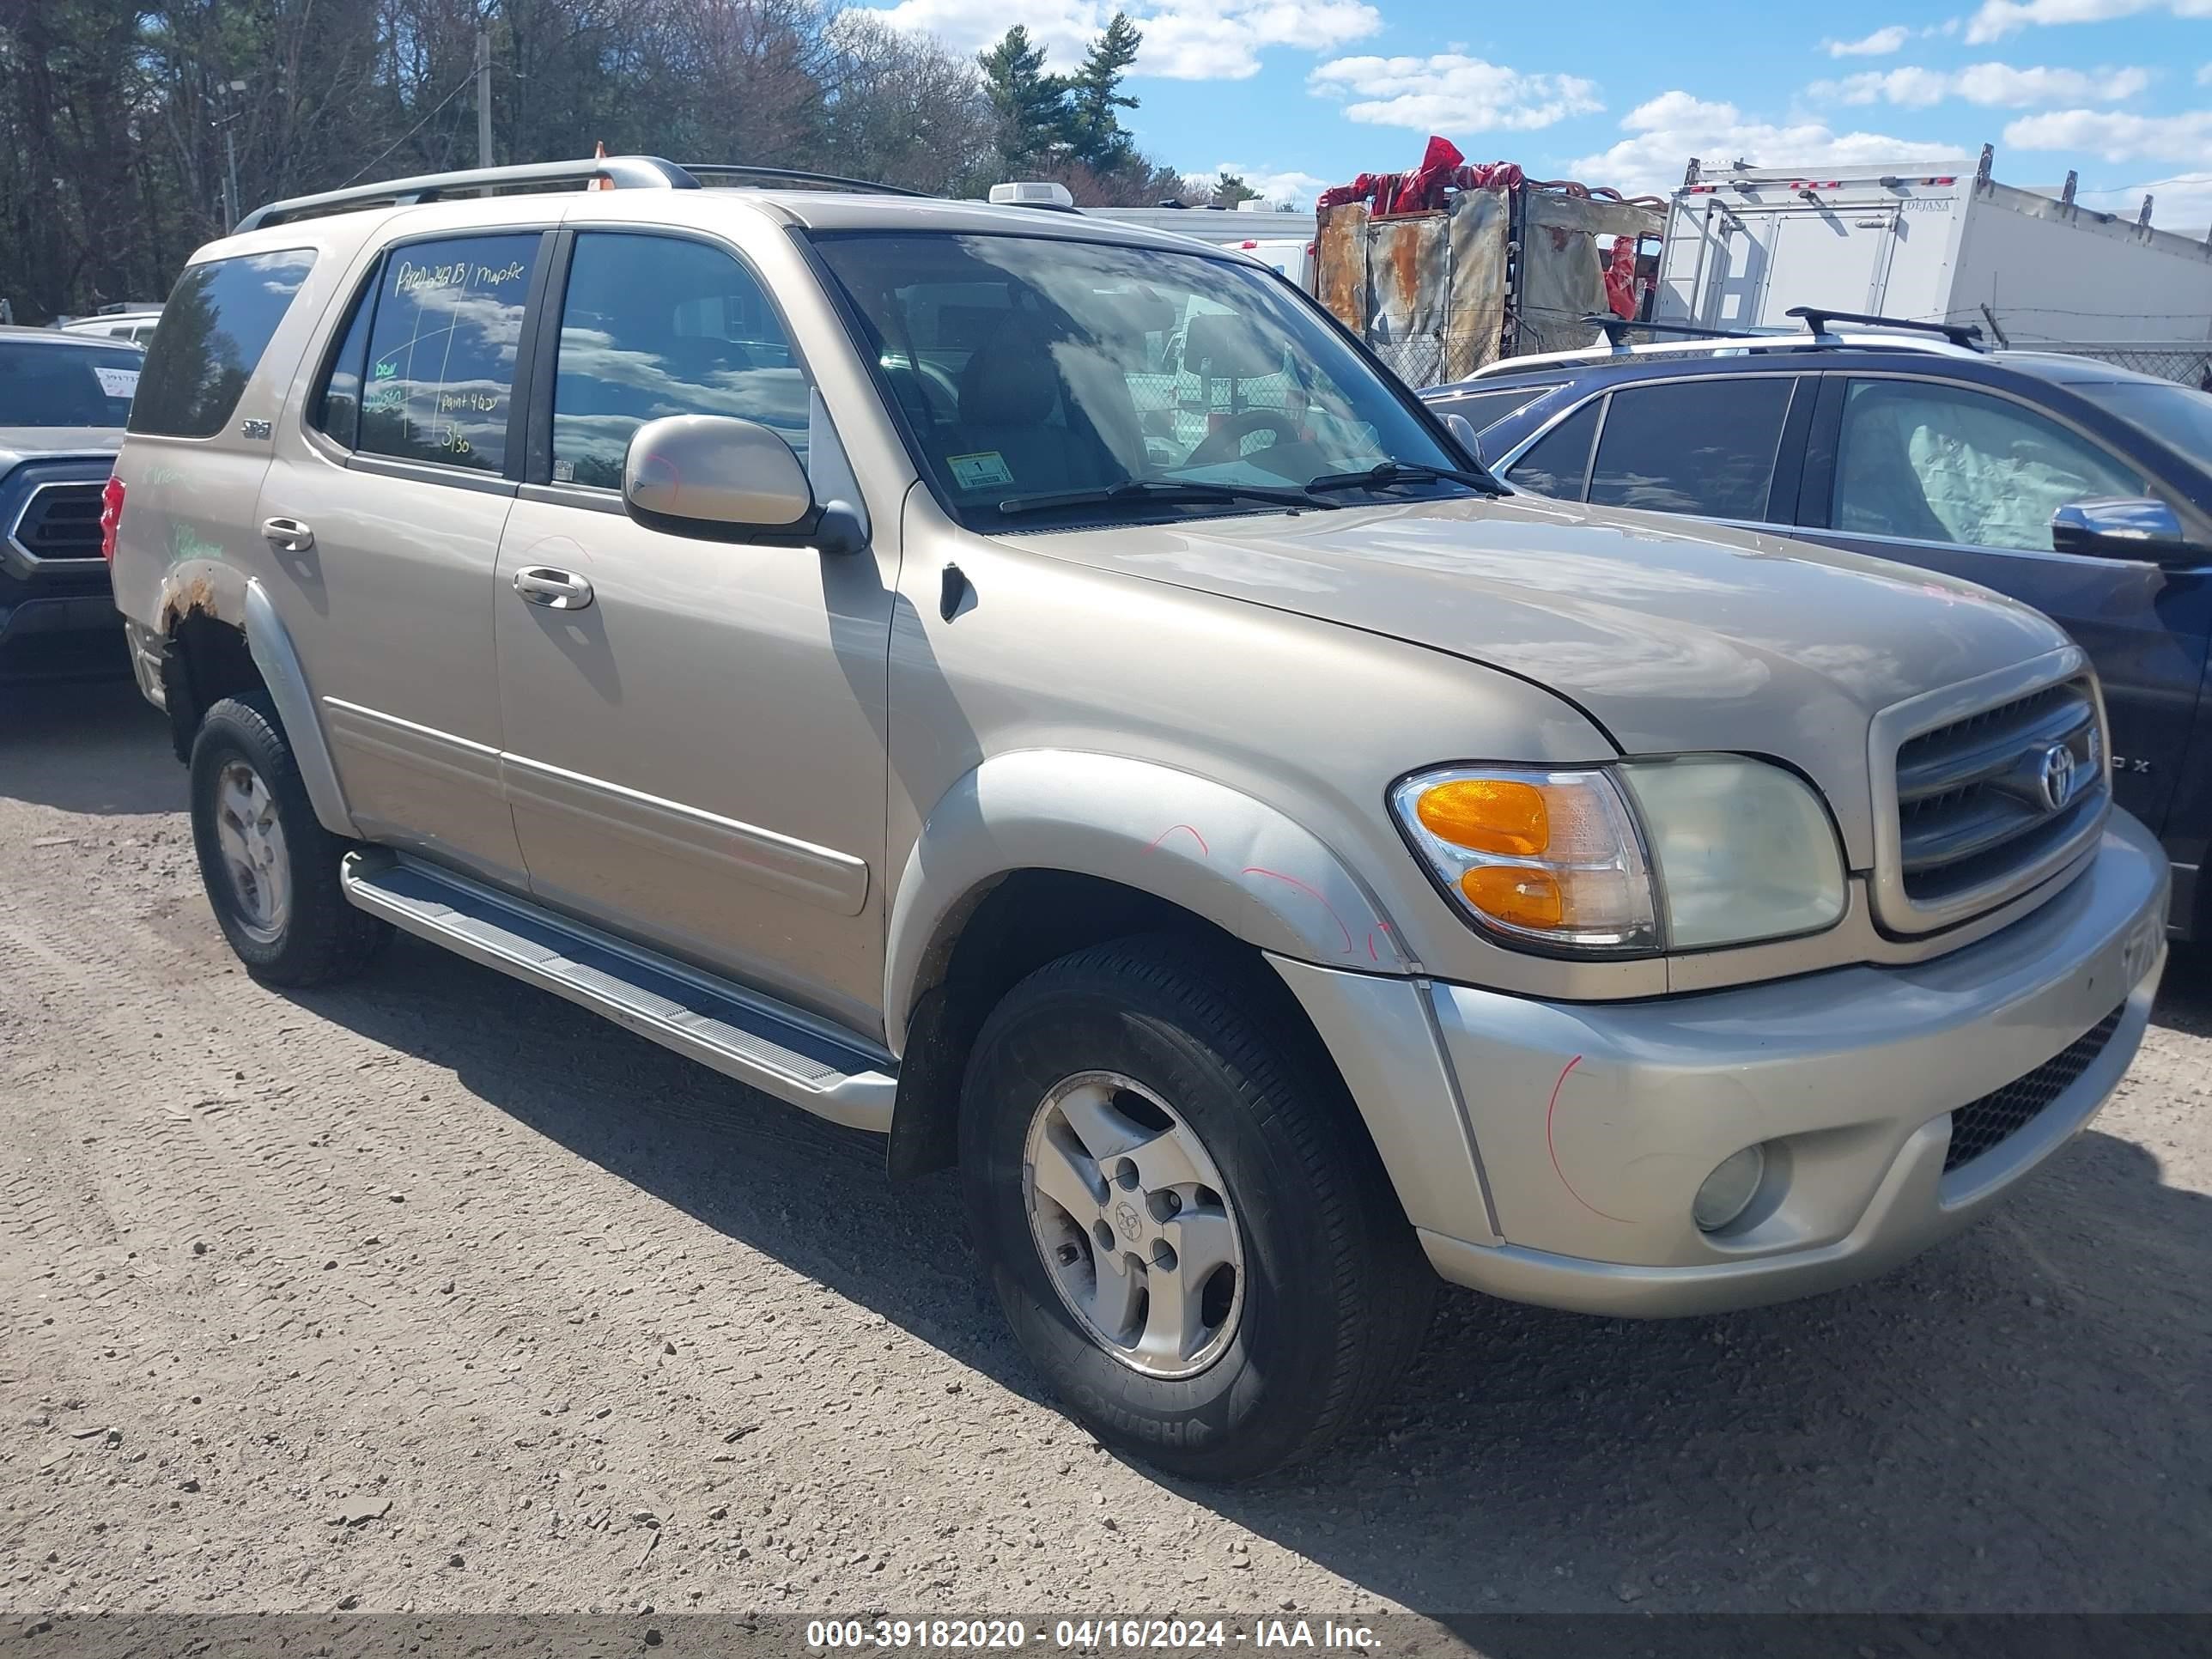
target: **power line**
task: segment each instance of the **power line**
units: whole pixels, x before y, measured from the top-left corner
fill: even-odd
[[[398,139],[337,187],[343,189],[359,179],[410,139],[453,101],[459,93],[476,80],[477,72],[473,65],[469,75],[461,81],[433,108]]]

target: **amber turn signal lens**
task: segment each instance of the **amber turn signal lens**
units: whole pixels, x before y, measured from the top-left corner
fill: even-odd
[[[1463,778],[1438,784],[1420,793],[1416,811],[1419,821],[1430,832],[1455,845],[1500,856],[1532,857],[1543,854],[1551,843],[1548,815],[1544,793],[1534,784],[1506,779]]]
[[[1526,928],[1546,930],[1560,927],[1565,909],[1560,887],[1555,877],[1543,871],[1503,866],[1481,866],[1468,870],[1459,880],[1462,893],[1477,909],[1499,921]]]

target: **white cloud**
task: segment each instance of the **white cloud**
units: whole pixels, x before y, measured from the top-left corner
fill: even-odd
[[[1859,40],[1850,41],[1826,40],[1822,42],[1823,48],[1831,58],[1881,56],[1893,53],[1901,49],[1912,33],[1905,26],[1890,26],[1877,29]]]
[[[2139,210],[2144,194],[2154,196],[2154,223],[2163,228],[2187,231],[2201,235],[2212,222],[2212,170],[2186,173],[2119,191],[2080,191],[2076,200],[2085,206],[2132,219]]]
[[[1633,109],[1620,125],[1631,136],[1599,154],[1578,158],[1569,166],[1571,176],[1629,191],[1668,191],[1679,185],[1687,158],[1700,157],[1709,175],[1739,159],[1752,166],[1801,167],[1811,171],[1826,167],[1957,161],[1972,150],[1862,131],[1838,134],[1816,121],[1779,125],[1746,118],[1734,104],[1698,99],[1687,92],[1673,89]]]
[[[1376,8],[1362,0],[1248,0],[1247,3],[1182,4],[1147,17],[1135,18],[1145,35],[1136,72],[1184,79],[1243,79],[1256,74],[1261,67],[1258,52],[1268,46],[1285,46],[1316,52],[1338,47],[1377,32],[1383,21]]]
[[[2003,135],[2006,144],[2024,149],[2092,152],[2113,162],[2145,158],[2192,162],[2212,159],[2212,111],[2196,111],[2177,115],[2155,117],[2075,109],[2023,118],[2008,124]]]
[[[2110,21],[2156,9],[2169,10],[2177,16],[2189,18],[2212,16],[2212,0],[1985,0],[1966,26],[1966,38],[1968,44],[1979,45],[1998,40],[2024,27],[2085,23]]]
[[[1247,79],[1259,72],[1263,49],[1286,46],[1316,52],[1338,48],[1381,28],[1382,15],[1366,0],[1170,0],[1153,9],[1124,7],[1144,36],[1134,74],[1191,80]],[[1047,0],[1010,15],[1000,0],[901,0],[895,5],[866,13],[893,27],[936,35],[960,50],[980,50],[995,42],[1015,21],[1047,47],[1053,67],[1071,70],[1117,8],[1109,0]]]
[[[1273,169],[1234,161],[1223,161],[1197,175],[1209,179],[1224,172],[1237,175],[1270,204],[1288,202],[1297,205],[1310,205],[1316,196],[1333,182],[1301,171]]]
[[[1308,78],[1313,95],[1348,100],[1343,113],[1353,121],[1437,132],[1541,129],[1571,116],[1592,113],[1602,108],[1595,83],[1571,75],[1528,74],[1454,52],[1425,57],[1356,57],[1336,59],[1317,67]]]
[[[2197,84],[2201,86],[2212,86],[2212,63],[2208,63],[2198,69],[2195,78]]]
[[[1856,74],[1838,82],[1816,82],[1808,89],[1809,95],[1858,106],[1883,102],[1908,108],[1927,108],[1954,97],[1982,106],[2024,107],[2047,104],[2114,102],[2136,96],[2149,86],[2149,73],[2137,67],[2086,70],[2036,66],[2023,69],[1990,61],[1948,73],[1913,66]]]

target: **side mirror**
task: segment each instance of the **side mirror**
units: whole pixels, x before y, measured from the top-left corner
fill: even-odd
[[[640,523],[672,532],[724,539],[815,545],[826,554],[856,552],[865,541],[858,514],[843,501],[817,506],[804,466],[782,436],[760,422],[718,416],[680,416],[647,422],[633,433],[624,457],[623,494],[628,513]]]
[[[1488,467],[1488,459],[1484,453],[1479,434],[1472,423],[1464,415],[1450,413],[1445,416],[1445,423],[1448,429],[1462,447],[1479,465]]]
[[[2176,512],[2163,501],[2146,498],[2087,500],[2060,506],[2051,516],[2051,543],[2056,551],[2150,562],[2174,562],[2212,560],[2212,550],[2190,544]]]

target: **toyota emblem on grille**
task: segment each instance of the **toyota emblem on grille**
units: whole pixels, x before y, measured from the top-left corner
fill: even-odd
[[[2076,763],[2071,746],[2067,742],[2051,744],[2043,756],[2039,773],[2039,784],[2045,805],[2055,813],[2067,805],[2073,793]]]

